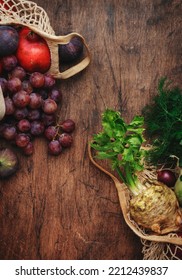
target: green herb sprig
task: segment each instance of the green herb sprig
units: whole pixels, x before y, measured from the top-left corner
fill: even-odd
[[[142,113],[144,117],[146,130],[145,129],[146,137],[151,140],[152,148],[148,155],[148,161],[152,164],[156,165],[165,163],[170,161],[170,156],[175,155],[179,160],[180,166],[182,166],[182,90],[178,87],[172,87],[172,84],[166,78],[162,78],[159,82],[158,87],[158,94],[152,99],[151,103],[144,107]]]

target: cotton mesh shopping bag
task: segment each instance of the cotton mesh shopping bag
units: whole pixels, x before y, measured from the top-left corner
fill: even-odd
[[[88,143],[88,152],[89,158],[94,165],[95,166],[111,178],[116,188],[123,217],[126,223],[130,228],[140,239],[143,246],[142,251],[143,255],[143,259],[148,260],[177,260],[182,259],[182,238],[177,233],[173,232],[166,234],[160,235],[153,232],[149,232],[144,228],[138,225],[132,218],[130,214],[129,207],[129,202],[131,198],[131,194],[127,186],[123,183],[109,171],[104,167],[100,165],[94,156],[91,146],[91,143]],[[139,179],[144,182],[151,182],[157,180],[156,170],[152,168],[148,168],[141,172]]]
[[[83,36],[78,33],[74,32],[64,36],[56,36],[54,31],[51,26],[49,18],[45,10],[32,1],[20,0],[2,0],[0,5],[0,25],[24,26],[28,27],[43,38],[44,38],[47,43],[50,50],[51,59],[51,63],[50,67],[48,71],[54,78],[59,79],[65,79],[69,78],[78,73],[84,69],[89,65],[90,61],[90,52],[85,40]],[[80,38],[83,43],[84,48],[85,52],[83,59],[62,72],[60,72],[60,67],[61,59],[59,56],[59,45],[69,43],[71,39],[76,36]],[[0,86],[0,105],[1,103],[0,112],[0,121],[4,116],[5,112],[5,108],[4,99],[2,91]]]

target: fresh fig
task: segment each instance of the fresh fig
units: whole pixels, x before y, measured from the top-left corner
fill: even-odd
[[[8,148],[2,148],[0,151],[0,178],[6,178],[12,175],[17,171],[18,167],[18,159],[15,153],[12,149]]]
[[[81,39],[78,37],[76,36],[71,39],[71,41],[67,44],[60,44],[59,47],[59,56],[60,64],[63,63],[67,63],[72,62],[79,58],[83,52],[83,43]]]
[[[19,36],[17,30],[14,28],[10,26],[0,26],[0,57],[1,57],[14,54],[18,47],[19,40]]]

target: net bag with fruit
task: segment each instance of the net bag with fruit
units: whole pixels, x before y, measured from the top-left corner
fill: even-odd
[[[31,1],[21,0],[1,0],[0,17],[0,25],[14,25],[26,26],[39,35],[45,40],[49,47],[50,51],[51,59],[48,71],[56,78],[66,79],[72,76],[86,68],[90,62],[90,53],[87,45],[83,36],[75,32],[64,36],[56,36],[54,31],[50,24],[49,18],[43,8]],[[63,45],[69,43],[72,38],[78,37],[82,42],[85,48],[86,53],[84,58],[68,69],[61,73],[60,70],[60,65],[63,59],[59,55],[59,45],[61,44]]]
[[[40,7],[32,1],[18,0],[0,0],[0,39],[1,43],[0,48],[0,73],[2,70],[2,63],[1,61],[4,56],[15,54],[19,64],[29,73],[37,71],[43,73],[48,73],[56,79],[66,79],[78,73],[87,67],[90,62],[90,52],[83,36],[75,32],[64,36],[56,36],[54,31],[51,26],[46,12]],[[2,91],[0,95],[1,102],[0,119],[2,119],[5,113],[5,108]],[[62,72],[61,67],[64,63],[64,68]]]
[[[121,208],[125,221],[135,234],[139,236],[143,245],[143,258],[155,260],[172,259],[181,259],[182,255],[182,183],[181,178],[182,172],[180,160],[178,158],[181,154],[181,147],[180,143],[171,148],[171,142],[168,148],[164,149],[164,154],[159,144],[161,139],[163,149],[164,145],[163,139],[175,135],[178,130],[181,121],[182,109],[182,105],[178,105],[180,99],[182,99],[182,91],[178,88],[169,89],[164,87],[165,79],[162,79],[159,84],[159,93],[155,98],[155,102],[148,106],[143,116],[135,116],[128,125],[121,116],[121,113],[111,109],[106,109],[102,116],[102,124],[103,130],[94,136],[88,146],[89,157],[93,164],[102,171],[111,177],[116,187],[118,194]],[[160,123],[167,120],[166,111],[171,112],[172,108],[170,104],[171,100],[177,102],[176,107],[173,107],[176,113],[173,117],[172,123],[175,124],[174,117],[178,126],[173,127],[168,135],[163,135],[159,124],[158,129],[160,135],[152,145],[144,136],[144,132],[148,132],[149,127],[149,119],[156,126],[158,121],[157,117],[159,117]],[[161,161],[165,160],[165,166],[152,165],[152,155],[156,159],[159,152]],[[166,110],[157,112],[156,114],[156,106],[162,104]],[[169,114],[169,121],[171,121],[171,114]],[[103,164],[98,163],[101,159]],[[173,136],[172,145],[175,140]],[[108,171],[111,167],[113,171]],[[177,141],[180,142],[177,136]],[[174,153],[172,154],[172,148]]]
[[[66,79],[76,74],[86,68],[90,62],[90,54],[84,38],[79,33],[72,33],[65,36],[56,36],[50,24],[49,19],[45,11],[32,1],[18,0],[0,0],[0,136],[1,140],[0,145],[0,178],[4,178],[14,174],[18,166],[18,158],[13,151],[15,149],[28,156],[32,155],[34,151],[33,141],[35,137],[43,136],[48,143],[48,153],[57,156],[65,149],[71,147],[73,138],[72,133],[75,128],[75,122],[70,118],[66,119],[58,113],[62,99],[62,93],[57,84],[57,79]]]

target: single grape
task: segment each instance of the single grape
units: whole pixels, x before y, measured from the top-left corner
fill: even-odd
[[[54,126],[49,126],[45,129],[44,134],[46,138],[46,139],[51,140],[53,140],[56,136],[58,132],[56,127]]]
[[[44,132],[45,127],[42,121],[36,120],[34,121],[32,121],[31,124],[31,129],[30,131],[33,136],[38,136],[43,134]]]
[[[14,104],[12,100],[9,96],[8,96],[4,98],[5,106],[6,109],[5,112],[6,115],[11,115],[15,112],[15,108]]]
[[[14,93],[18,92],[20,89],[21,91],[22,83],[20,79],[16,77],[14,77],[10,78],[7,82],[7,90],[8,88],[9,92]]]
[[[62,98],[62,94],[61,91],[55,88],[54,88],[50,91],[49,96],[49,98],[53,100],[57,103],[61,102]]]
[[[30,96],[26,91],[22,90],[21,90],[17,92],[13,95],[13,97],[12,98],[15,106],[19,108],[23,108],[27,106],[30,102]]]
[[[31,126],[30,122],[26,119],[24,119],[20,120],[17,124],[17,128],[18,128],[20,132],[26,132],[30,130]]]
[[[29,94],[33,92],[33,88],[29,80],[23,80],[22,83],[22,89],[24,90]]]
[[[42,104],[42,109],[44,113],[48,114],[52,114],[56,112],[58,106],[57,105],[55,101],[49,98],[45,100],[44,100]]]
[[[23,133],[19,133],[16,135],[15,142],[18,147],[19,147],[23,148],[27,146],[30,141],[30,140],[29,136]]]
[[[67,133],[64,133],[60,134],[60,135],[58,139],[62,147],[67,148],[71,146],[73,141],[73,137],[69,134]]]
[[[55,125],[56,121],[56,117],[55,114],[47,115],[49,114],[42,113],[41,119],[46,127],[51,125]]]
[[[29,142],[24,148],[23,146],[23,151],[25,155],[29,156],[33,154],[34,152],[34,147],[32,142]]]
[[[6,140],[10,141],[8,140],[14,140],[16,136],[17,132],[15,126],[9,125],[8,125],[4,128],[3,132],[3,136]]]
[[[16,66],[18,62],[16,56],[14,55],[9,55],[4,57],[3,56],[2,61],[3,69],[7,71],[9,71],[13,70]]]
[[[29,79],[31,84],[34,88],[40,88],[44,86],[45,79],[43,74],[38,72],[35,72],[31,74]]]
[[[48,98],[49,96],[48,95],[48,91],[44,89],[41,88],[39,91],[39,93],[42,99],[44,100]]]
[[[48,151],[51,155],[55,155],[56,156],[60,154],[61,154],[62,151],[62,147],[59,141],[57,140],[51,140],[53,141],[49,142],[48,147]]]
[[[24,69],[20,66],[17,66],[11,71],[10,76],[10,77],[14,77],[19,78],[22,82],[26,76],[26,73]]]
[[[28,114],[27,118],[31,121],[38,120],[41,118],[41,114],[40,110],[36,109],[30,109],[28,113]]]
[[[30,141],[31,142],[34,138],[34,136],[30,133],[32,132],[29,131],[25,132],[21,132],[24,133],[29,137]]]
[[[25,106],[24,108],[16,108],[14,114],[15,119],[19,120],[24,119],[28,116],[28,110]]]
[[[51,76],[53,75],[47,74],[45,74],[44,77],[45,81],[44,82],[44,87],[46,88],[50,88],[55,85],[55,79]]]
[[[64,132],[70,133],[74,131],[75,129],[75,122],[73,120],[69,119],[66,120],[61,123],[60,122],[60,126]]]
[[[33,109],[36,109],[41,107],[42,103],[42,99],[40,95],[40,94],[32,92],[30,95],[30,100],[29,107]]]

